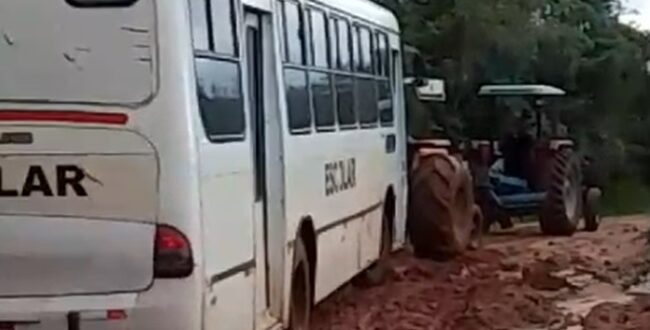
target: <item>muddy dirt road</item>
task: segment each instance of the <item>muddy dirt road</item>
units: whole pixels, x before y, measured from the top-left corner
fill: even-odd
[[[314,309],[312,329],[345,330],[387,329],[396,330],[424,329],[441,330],[522,329],[650,330],[650,284],[646,275],[650,270],[648,243],[650,227],[650,217],[635,216],[608,220],[598,233],[580,233],[571,238],[550,238],[541,236],[537,226],[519,226],[513,230],[494,234],[486,239],[484,248],[447,263],[438,263],[415,259],[406,251],[397,253],[388,264],[389,274],[382,285],[372,287],[355,285],[347,285]]]

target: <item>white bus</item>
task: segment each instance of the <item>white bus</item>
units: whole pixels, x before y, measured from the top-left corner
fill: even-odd
[[[0,329],[129,329],[144,330],[308,328],[309,308],[405,241],[406,176],[405,137],[399,28],[394,15],[367,0],[1,0],[0,9]]]

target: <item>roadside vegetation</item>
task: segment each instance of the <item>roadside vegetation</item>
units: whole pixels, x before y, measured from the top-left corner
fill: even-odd
[[[434,110],[432,117],[455,139],[500,134],[494,130],[500,124],[483,117],[477,109],[476,91],[480,85],[490,83],[537,83],[554,85],[568,91],[570,97],[559,105],[560,119],[567,127],[569,133],[593,159],[597,164],[598,176],[606,188],[604,207],[607,214],[624,214],[650,211],[650,97],[650,77],[649,73],[650,47],[650,35],[620,23],[618,17],[625,11],[619,0],[441,0],[375,0],[394,10],[400,18],[406,42],[420,49],[425,57],[433,75],[446,80],[449,97],[447,104]]]

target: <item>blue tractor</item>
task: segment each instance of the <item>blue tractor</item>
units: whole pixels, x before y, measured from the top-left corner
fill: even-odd
[[[512,219],[537,215],[543,233],[550,235],[573,235],[579,227],[580,221],[584,219],[586,231],[596,231],[601,223],[598,207],[602,192],[593,179],[583,175],[589,172],[589,161],[578,154],[575,143],[562,128],[558,120],[557,108],[552,108],[553,101],[565,95],[565,91],[555,87],[543,85],[488,85],[480,88],[479,97],[488,116],[498,116],[484,122],[500,125],[501,136],[472,141],[467,157],[472,171],[477,199],[484,215],[484,230],[488,231],[494,223],[498,223],[504,228],[513,227]]]

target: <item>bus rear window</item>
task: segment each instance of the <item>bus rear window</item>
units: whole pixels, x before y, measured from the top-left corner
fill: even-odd
[[[5,101],[132,105],[146,102],[155,91],[156,49],[155,13],[153,0],[124,1],[120,0],[51,0],[43,1],[1,0],[0,5],[0,82],[0,101]],[[129,5],[125,8],[110,8],[111,4]],[[94,4],[103,8],[93,8],[89,4]],[[56,28],[45,28],[49,23]],[[39,28],[37,24],[46,24]]]

